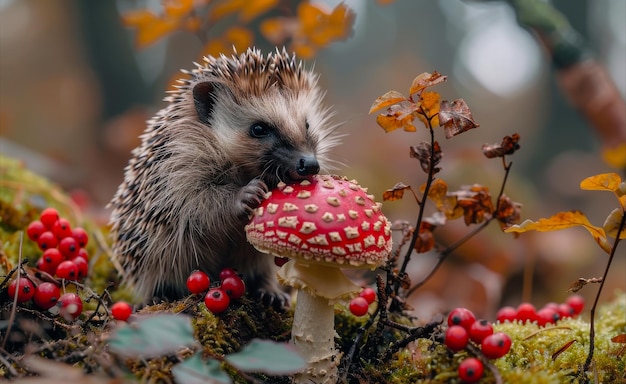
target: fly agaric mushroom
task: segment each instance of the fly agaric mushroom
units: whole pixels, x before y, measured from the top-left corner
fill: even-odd
[[[276,256],[287,257],[292,259],[282,266],[277,275],[280,283],[297,289],[297,295],[291,339],[308,363],[308,368],[296,376],[296,382],[337,383],[339,356],[335,353],[334,303],[354,297],[361,289],[344,275],[340,268],[361,268],[374,269],[386,261],[392,246],[390,224],[371,195],[354,181],[334,175],[316,175],[311,178],[292,185],[281,184],[274,190],[268,193],[245,229],[248,241],[260,251]]]

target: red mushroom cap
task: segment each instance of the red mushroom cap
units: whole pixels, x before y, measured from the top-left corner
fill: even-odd
[[[245,229],[249,242],[261,251],[278,256],[294,258],[306,263],[316,263],[343,267],[374,268],[386,261],[392,246],[390,224],[381,211],[381,204],[374,201],[373,196],[367,194],[367,190],[348,178],[332,175],[316,175],[311,178],[292,185],[281,184],[268,194]]]

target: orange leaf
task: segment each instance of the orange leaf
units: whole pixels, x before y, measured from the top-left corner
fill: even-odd
[[[603,190],[607,191],[616,192],[620,186],[621,180],[620,176],[616,173],[606,173],[604,174],[600,174],[589,177],[581,181],[580,188],[584,190]]]
[[[407,100],[400,92],[394,91],[390,91],[379,97],[374,101],[368,113],[370,114],[377,111],[381,109],[392,105]]]
[[[595,240],[605,252],[610,253],[611,246],[608,244],[605,232],[603,229],[592,225],[581,211],[570,211],[568,212],[560,212],[548,218],[542,218],[535,222],[531,220],[526,220],[518,225],[514,225],[504,230],[506,232],[524,233],[533,230],[541,232],[560,230],[580,226],[584,227],[594,238]]]
[[[414,111],[415,105],[413,104],[406,106],[396,104],[389,107],[385,113],[379,115],[376,120],[379,125],[387,132],[390,132],[399,128],[403,128],[406,132],[415,132],[416,129],[412,122],[414,118]]]
[[[463,215],[463,209],[458,206],[458,197],[447,193],[448,189],[447,183],[440,179],[436,179],[431,185],[428,193],[428,197],[435,205],[438,211],[442,212],[446,217],[448,219],[455,219]],[[420,189],[423,193],[425,189],[425,183]]]
[[[615,343],[626,343],[626,334],[620,334],[616,336],[612,338],[611,337],[611,341]]]
[[[155,42],[166,35],[175,31],[179,25],[179,21],[171,19],[167,20],[157,19],[153,22],[145,25],[138,29],[136,37],[136,45],[141,48],[145,47]]]
[[[240,19],[245,22],[249,22],[256,17],[266,12],[278,4],[278,0],[255,0],[253,1],[246,1],[244,5],[241,10]]]
[[[420,92],[427,88],[441,83],[447,80],[447,76],[442,75],[435,70],[432,74],[425,72],[417,76],[413,81],[410,90],[409,94],[412,95]]]
[[[211,11],[210,21],[214,21],[218,20],[228,15],[236,12],[242,9],[246,4],[247,0],[229,0],[231,1],[220,2],[215,5]]]
[[[136,27],[140,28],[154,22],[158,19],[157,15],[147,10],[137,10],[124,13],[121,18],[124,26],[129,27]]]
[[[293,29],[293,22],[291,19],[283,18],[273,18],[269,19],[266,19],[261,22],[259,30],[264,37],[273,44],[278,45],[286,40],[290,33],[289,29]]]
[[[225,33],[224,38],[226,41],[227,45],[231,45],[235,47],[238,51],[242,51],[251,46],[253,42],[253,35],[251,31],[245,28],[236,26],[228,29]]]
[[[473,119],[471,112],[465,101],[462,99],[457,99],[451,102],[444,100],[441,103],[439,115],[439,122],[444,128],[446,138],[448,139],[461,133],[479,126]]]
[[[422,120],[423,115],[417,115],[424,123],[427,128],[431,127],[435,127],[439,126],[439,119],[437,115],[440,109],[440,102],[441,96],[436,92],[426,91],[421,94],[420,99],[420,103],[421,111],[426,118]],[[430,119],[430,126],[428,123],[426,119]]]
[[[602,157],[605,163],[612,167],[622,169],[626,167],[626,143],[622,143],[614,147],[606,147],[602,149]]]

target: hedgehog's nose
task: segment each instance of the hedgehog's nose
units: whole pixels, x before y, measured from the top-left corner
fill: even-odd
[[[320,167],[317,159],[313,156],[305,156],[300,159],[298,164],[297,171],[298,175],[303,176],[315,175],[320,171]]]

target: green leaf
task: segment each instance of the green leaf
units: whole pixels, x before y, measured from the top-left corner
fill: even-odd
[[[267,340],[254,339],[247,345],[241,351],[225,356],[225,360],[230,364],[244,372],[261,372],[270,375],[285,375],[295,373],[302,370],[306,367],[306,363],[302,357],[297,353],[293,345],[282,343],[278,343]]]
[[[231,384],[232,382],[230,377],[221,367],[219,361],[212,359],[206,360],[202,360],[201,351],[172,368],[172,373],[175,379],[176,383],[187,384]]]
[[[194,344],[195,342],[191,320],[188,316],[168,314],[149,316],[144,317],[133,323],[115,330],[111,335],[109,342],[109,346],[113,352],[123,357],[136,357],[140,356],[146,358],[165,355],[174,352],[180,348]]]

